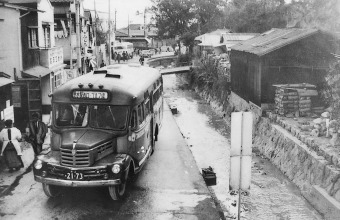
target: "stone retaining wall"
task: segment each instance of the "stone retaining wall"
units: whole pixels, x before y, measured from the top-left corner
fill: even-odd
[[[257,125],[257,129],[254,140],[254,148],[256,148],[263,154],[289,178],[294,183],[299,187],[302,193],[315,207],[319,211],[324,214],[326,219],[334,219],[335,215],[339,219],[340,185],[340,169],[335,165],[324,157],[320,155],[313,149],[301,141],[284,128],[277,124],[273,124],[268,118],[262,118]],[[328,193],[324,193],[323,204],[321,204],[320,200],[321,199],[315,196],[315,191],[319,189]],[[330,203],[325,206],[326,199]],[[316,197],[318,201],[315,201]]]
[[[340,163],[339,150],[332,149],[327,146],[322,144],[315,138],[309,136],[290,123],[275,115],[270,115],[270,118],[261,117],[258,112],[255,112],[254,123],[254,143],[253,148],[256,148],[287,176],[291,181],[297,185],[306,199],[327,219],[339,219],[340,213]],[[221,115],[227,123],[230,123],[230,115],[232,111],[239,111],[252,110],[251,106],[245,101],[232,92],[227,100],[218,100],[214,97],[210,96],[208,92],[201,92],[196,87],[196,92],[210,104],[217,113]]]

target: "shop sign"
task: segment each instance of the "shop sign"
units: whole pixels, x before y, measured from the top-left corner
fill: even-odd
[[[63,50],[60,46],[59,48],[53,48],[48,51],[49,68],[62,64],[63,64]]]
[[[89,38],[88,34],[87,27],[83,27],[82,30],[81,35],[81,39],[82,47],[89,47]]]
[[[21,87],[17,85],[12,85],[12,102],[14,107],[20,107],[18,108],[22,107],[21,104]]]

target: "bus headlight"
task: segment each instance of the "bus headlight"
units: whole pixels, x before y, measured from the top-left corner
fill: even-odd
[[[120,166],[121,165],[115,164],[114,164],[112,168],[112,172],[115,174],[119,173],[121,169]]]
[[[37,160],[34,165],[35,169],[39,170],[40,169],[42,168],[42,161],[41,160]]]

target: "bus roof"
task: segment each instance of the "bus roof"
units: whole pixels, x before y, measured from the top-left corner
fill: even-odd
[[[52,98],[52,102],[81,103],[91,103],[117,105],[130,105],[137,104],[143,101],[145,92],[150,91],[154,84],[161,76],[158,70],[153,68],[142,66],[139,64],[115,64],[100,69],[100,70],[89,73],[71,80],[67,82],[54,91]],[[79,97],[75,99],[73,96],[73,90],[80,91],[109,91],[110,100],[79,99]]]

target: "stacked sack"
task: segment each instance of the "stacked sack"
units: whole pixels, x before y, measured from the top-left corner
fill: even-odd
[[[277,87],[275,95],[275,99],[276,113],[280,115],[285,115],[290,113],[294,113],[298,110],[299,106],[299,98],[298,93],[296,90],[288,88],[281,87]]]

